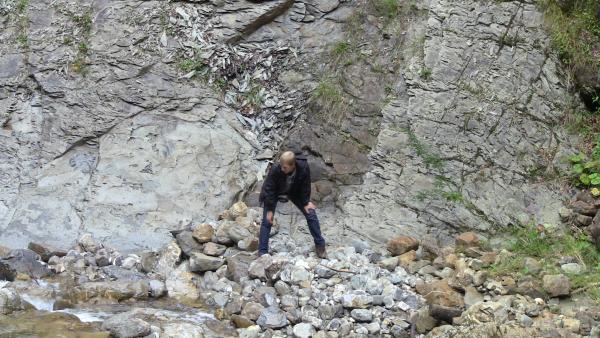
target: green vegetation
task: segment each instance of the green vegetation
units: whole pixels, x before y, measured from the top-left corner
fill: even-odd
[[[420,77],[426,80],[430,79],[432,74],[432,70],[429,68],[424,66],[420,69],[419,74]]]
[[[419,57],[419,59],[423,60],[424,58],[424,49],[426,38],[426,36],[424,32],[415,37],[414,39],[410,44],[408,49],[409,55]]]
[[[531,224],[526,226],[513,228],[507,235],[512,238],[505,247],[512,253],[509,257],[504,257],[496,264],[492,264],[488,269],[492,276],[510,275],[514,277],[519,278],[533,273],[526,268],[524,263],[526,257],[535,258],[540,264],[542,271],[535,274],[556,274],[561,272],[557,263],[562,257],[573,257],[582,267],[584,271],[580,274],[566,274],[571,282],[571,287],[574,292],[587,292],[589,297],[600,302],[600,294],[593,286],[600,282],[600,252],[588,238],[581,233],[565,233],[551,232],[552,228]]]
[[[454,191],[448,192],[444,191],[440,194],[447,200],[453,202],[462,202],[464,201],[464,197],[463,196],[460,192]]]
[[[590,64],[600,65],[600,54],[593,50],[600,45],[600,24],[596,16],[595,11],[599,9],[597,0],[576,0],[566,1],[572,4],[571,9],[566,11],[560,8],[556,0],[540,0],[539,3],[543,10],[551,33],[553,43],[557,49],[561,57],[562,61],[566,64],[576,66]]]
[[[16,40],[21,46],[26,47],[27,47],[28,43],[28,36],[22,33],[17,36]]]
[[[179,68],[183,71],[187,73],[187,72],[196,71],[202,71],[204,70],[206,66],[203,60],[197,58],[194,58],[190,59],[186,59],[180,62],[179,64]]]
[[[576,185],[586,188],[591,188],[592,195],[596,196],[600,196],[600,136],[597,136],[589,159],[585,154],[581,153],[574,155],[569,158],[572,166],[573,180]]]
[[[312,99],[320,101],[324,106],[328,106],[342,101],[342,92],[338,85],[334,84],[329,80],[321,80],[315,89],[312,93]]]
[[[571,0],[561,1],[561,6],[557,0],[539,0],[538,4],[543,11],[553,44],[563,62],[567,67],[570,76],[586,102],[589,111],[580,111],[576,110],[568,112],[565,117],[565,125],[570,132],[580,134],[585,138],[584,143],[592,142],[600,131],[600,77],[600,21],[598,17],[600,10],[600,3],[596,0]]]
[[[81,9],[79,11],[75,12],[68,10],[64,10],[64,13],[72,20],[75,25],[76,30],[73,37],[68,36],[63,38],[63,43],[66,45],[71,45],[76,42],[77,49],[77,53],[70,68],[75,72],[84,75],[86,72],[87,58],[90,51],[89,45],[89,41],[91,33],[93,20],[92,17],[92,10],[90,9],[85,10]]]
[[[16,9],[19,14],[24,14],[29,4],[29,0],[20,0],[17,2]]]
[[[310,101],[317,104],[319,107],[319,111],[318,115],[324,120],[334,125],[340,124],[342,120],[349,108],[349,104],[346,100],[345,96],[339,83],[331,79],[322,79],[311,94]]]
[[[256,84],[252,84],[250,85],[250,89],[248,92],[244,93],[244,100],[246,104],[256,109],[260,109],[264,101],[264,90],[262,86]]]
[[[524,41],[523,39],[518,37],[517,35],[513,36],[509,35],[507,31],[505,34],[503,34],[500,40],[500,44],[503,46],[507,46],[512,47],[516,46],[519,43]]]
[[[333,47],[331,51],[332,56],[337,57],[339,57],[345,55],[350,51],[351,45],[349,42],[345,41],[339,41],[333,45]]]
[[[409,140],[409,144],[420,158],[422,159],[427,168],[431,168],[441,170],[443,166],[443,162],[440,156],[430,150],[428,146],[421,142],[417,137],[411,129],[405,128],[404,131],[408,134]]]
[[[372,0],[372,4],[376,14],[379,16],[384,17],[391,19],[395,18],[399,13],[400,6],[398,0]]]
[[[20,0],[16,3],[15,8],[16,12],[14,17],[16,24],[16,28],[17,36],[15,37],[15,41],[24,48],[28,48],[28,38],[27,34],[28,30],[29,20],[27,13],[27,9],[29,4],[29,0]]]
[[[77,25],[82,31],[84,35],[88,35],[91,31],[92,25],[92,18],[91,11],[88,10],[82,14],[71,14],[71,18]]]

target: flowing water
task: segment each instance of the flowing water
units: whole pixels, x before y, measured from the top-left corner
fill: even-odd
[[[17,286],[23,300],[29,304],[26,310],[17,312],[6,316],[0,315],[0,337],[5,338],[20,337],[67,338],[108,337],[108,333],[100,329],[102,322],[113,315],[133,309],[138,309],[148,316],[151,316],[161,322],[185,322],[194,324],[205,323],[210,325],[217,322],[213,315],[208,313],[203,310],[178,303],[171,299],[162,299],[150,301],[139,301],[122,304],[118,303],[98,304],[78,304],[70,308],[56,310],[56,296],[60,291],[61,283],[54,283],[40,280]],[[8,283],[0,280],[0,289]]]

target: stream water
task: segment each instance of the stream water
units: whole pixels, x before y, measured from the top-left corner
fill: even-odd
[[[60,291],[61,284],[39,280],[24,284],[20,284],[17,288],[23,300],[30,304],[25,311],[19,311],[7,316],[0,315],[0,337],[4,338],[41,337],[46,338],[63,337],[67,338],[108,337],[108,333],[100,329],[102,322],[113,315],[134,309],[142,309],[147,316],[152,316],[157,322],[168,323],[174,322],[195,324],[217,322],[213,315],[201,309],[181,304],[167,298],[150,301],[140,301],[122,304],[111,302],[104,304],[77,304],[70,308],[56,310],[56,296]],[[0,288],[6,286],[8,282],[0,281]]]

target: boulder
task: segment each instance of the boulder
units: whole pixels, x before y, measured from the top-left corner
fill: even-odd
[[[204,337],[204,329],[200,326],[195,324],[187,323],[166,323],[162,328],[164,333],[160,334],[160,338],[193,338]]]
[[[260,333],[261,329],[259,325],[253,325],[246,328],[239,329],[237,330],[238,332],[239,338],[259,338]]]
[[[0,280],[13,281],[14,281],[17,275],[17,271],[9,264],[0,260]]]
[[[248,229],[242,226],[235,222],[229,221],[224,221],[220,223],[220,224],[215,235],[218,243],[228,245],[232,243],[237,243],[242,240],[250,238],[253,238],[253,236]]]
[[[18,273],[21,273],[29,276],[33,278],[42,278],[51,275],[52,271],[44,263],[40,262],[40,256],[36,253],[27,249],[16,249],[10,251],[6,259],[0,261],[8,265]]]
[[[463,311],[460,308],[442,306],[438,305],[430,305],[429,312],[430,316],[438,320],[447,322],[452,324],[453,318],[460,317]]]
[[[158,298],[163,296],[166,292],[166,287],[165,283],[159,280],[150,280],[148,284],[149,284],[150,292],[150,296],[154,298]]]
[[[373,319],[373,315],[371,311],[367,309],[353,309],[350,314],[352,318],[359,322],[371,322]]]
[[[589,226],[592,222],[593,221],[593,217],[579,214],[575,217],[575,221],[577,225],[585,227],[585,226]]]
[[[282,310],[275,306],[271,306],[264,309],[257,320],[257,324],[264,328],[278,329],[284,327],[288,325],[288,321],[286,315]]]
[[[84,233],[78,240],[78,244],[83,250],[87,252],[94,253],[99,249],[103,247],[102,246],[90,233]]]
[[[0,245],[0,259],[5,258],[5,257],[10,251],[11,250],[7,247]]]
[[[147,277],[146,275],[137,271],[124,268],[119,266],[113,265],[109,265],[102,268],[101,271],[105,273],[109,278],[118,280],[123,281],[137,281],[146,279]]]
[[[402,254],[411,250],[415,250],[419,247],[419,242],[415,239],[411,237],[407,236],[397,236],[388,241],[387,248],[392,255],[397,256]]]
[[[593,241],[597,248],[600,249],[600,221],[596,222],[595,220],[594,223],[588,228]]]
[[[81,284],[69,290],[70,299],[77,302],[85,302],[95,298],[108,299],[117,301],[121,301],[129,299],[147,299],[150,294],[150,287],[147,280],[141,281],[109,281],[89,282]]]
[[[394,270],[398,264],[399,260],[398,257],[390,257],[388,258],[382,259],[379,263],[379,264],[381,267],[390,271],[394,271]]]
[[[226,258],[227,265],[227,269],[226,276],[229,280],[232,280],[239,283],[242,278],[248,276],[248,272],[250,264],[256,256],[245,252],[241,252]]]
[[[565,275],[559,274],[557,275],[547,275],[543,276],[543,287],[546,292],[552,297],[567,296],[570,292],[570,281]]]
[[[356,290],[346,294],[342,296],[342,303],[343,307],[348,308],[366,308],[371,305],[373,301],[373,297],[364,291]]]
[[[196,275],[190,271],[189,262],[186,261],[180,265],[167,276],[165,283],[168,296],[177,299],[187,299],[196,300],[199,296],[199,290],[195,283]]]
[[[197,225],[193,228],[192,234],[193,238],[200,243],[205,243],[211,241],[213,237],[214,233],[214,228],[209,224],[206,223],[202,223]]]
[[[258,248],[258,239],[254,237],[248,237],[239,241],[238,241],[237,245],[240,250],[247,251],[256,251]]]
[[[579,200],[572,203],[571,207],[575,213],[593,217],[595,216],[598,210],[598,208],[595,204],[591,203],[584,202],[584,201]]]
[[[245,217],[247,214],[248,208],[244,202],[237,202],[230,207],[229,212],[229,217],[234,220],[239,217]]]
[[[222,220],[219,224],[215,233],[215,240],[217,243],[230,246],[237,242],[232,240],[229,235],[229,229],[237,226],[234,222],[226,220]]]
[[[155,268],[158,262],[158,255],[156,252],[150,251],[146,251],[141,254],[141,260],[140,264],[141,266],[141,270],[146,273],[150,273],[150,272],[154,271]]]
[[[574,275],[580,274],[584,272],[584,270],[583,266],[577,263],[567,263],[561,265],[561,271],[568,274],[576,274]]]
[[[249,319],[250,320],[255,321],[259,318],[262,313],[264,309],[264,306],[259,303],[253,302],[248,302],[243,308],[241,314],[243,316]]]
[[[178,245],[181,249],[185,256],[189,257],[195,252],[202,252],[203,248],[202,244],[194,238],[192,231],[185,230],[176,235],[176,240]]]
[[[159,252],[154,270],[156,272],[164,277],[168,276],[176,267],[180,260],[182,252],[176,241],[173,240],[162,248]]]
[[[299,323],[294,326],[292,331],[295,338],[307,338],[312,337],[315,335],[316,331],[312,324],[308,323]]]
[[[423,307],[418,310],[414,316],[414,322],[415,328],[418,333],[425,333],[433,329],[439,322],[429,314],[428,307]]]
[[[427,283],[421,282],[416,284],[416,291],[423,296],[429,305],[438,305],[455,308],[464,306],[463,295],[450,287],[447,280],[436,281]]]
[[[237,328],[246,328],[254,325],[254,322],[249,319],[248,318],[241,315],[240,315],[235,314],[231,316],[231,319],[234,324]]]
[[[110,332],[111,336],[118,338],[128,338],[143,337],[149,335],[151,332],[150,324],[138,318],[134,318],[131,314],[126,312],[112,316],[103,322],[101,329]]]
[[[202,253],[194,253],[190,258],[189,262],[190,266],[190,270],[194,272],[215,271],[225,263],[225,260],[222,258],[210,256],[206,255]]]
[[[523,264],[528,273],[533,274],[535,275],[541,271],[542,267],[538,260],[535,259],[530,257],[526,257]]]
[[[10,314],[15,311],[23,310],[23,303],[19,294],[15,291],[11,289],[5,288],[0,288],[0,315],[6,315]]]
[[[259,279],[263,281],[267,280],[266,272],[268,267],[272,264],[272,260],[270,255],[263,255],[250,263],[248,270],[248,274],[250,278]]]
[[[209,242],[205,244],[203,249],[202,252],[207,255],[212,256],[220,256],[224,254],[227,248],[226,246],[211,242]]]
[[[62,257],[66,255],[67,253],[66,251],[53,248],[49,246],[33,242],[28,243],[28,249],[33,251],[39,255],[44,262],[49,262],[47,261],[51,258],[49,257],[55,256]]]
[[[417,255],[415,250],[411,250],[409,251],[397,256],[399,265],[405,268],[408,268],[411,263],[416,260]]]
[[[110,265],[110,255],[106,249],[102,248],[102,249],[97,250],[94,257],[96,262],[96,266],[102,267]]]
[[[467,248],[471,247],[475,247],[479,246],[479,239],[477,235],[473,232],[465,232],[458,235],[455,239],[455,245],[458,246]]]

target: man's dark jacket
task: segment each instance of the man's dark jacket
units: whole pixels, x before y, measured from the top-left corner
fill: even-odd
[[[285,193],[286,181],[287,176],[281,169],[280,164],[274,164],[271,169],[264,182],[260,194],[259,201],[264,204],[264,209],[268,211],[274,211],[279,196]],[[310,202],[311,186],[310,170],[307,161],[305,157],[296,155],[296,161],[295,176],[287,195],[290,200],[297,202],[303,206]]]

